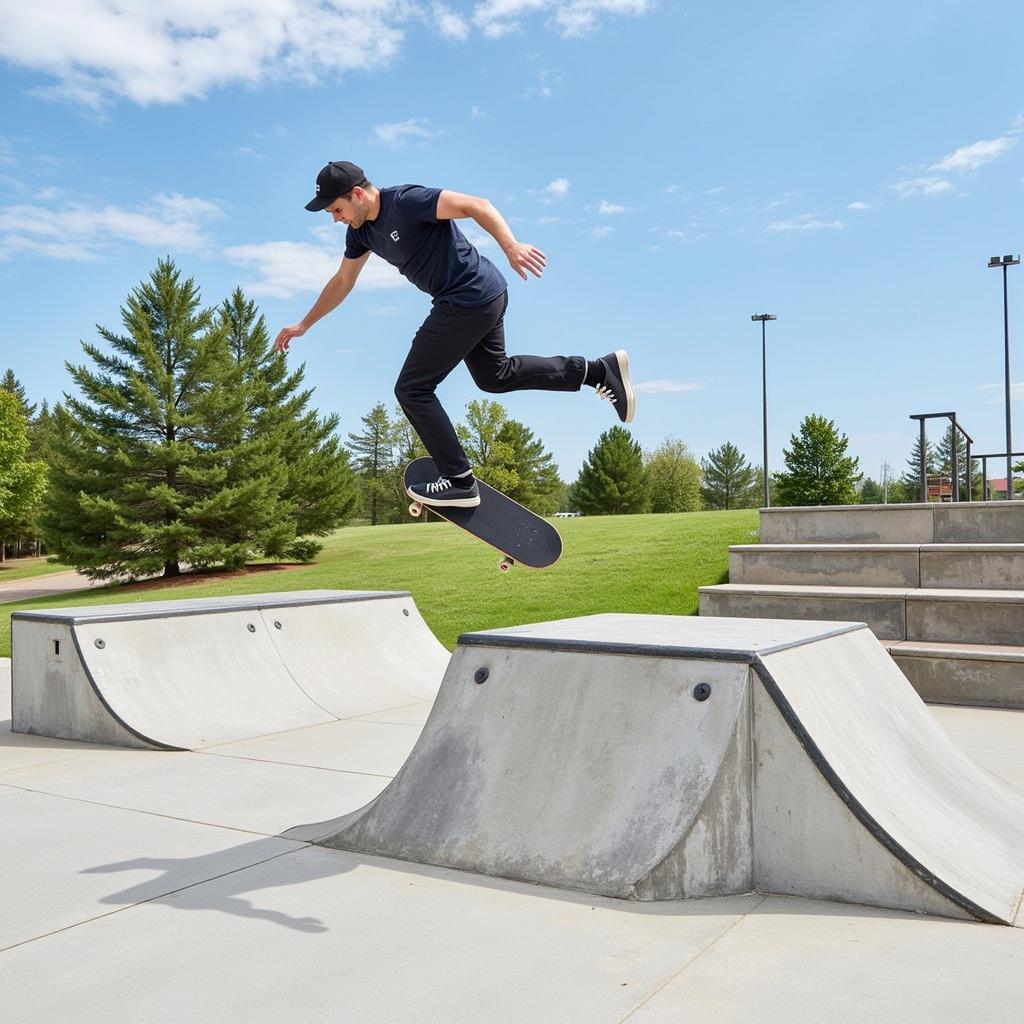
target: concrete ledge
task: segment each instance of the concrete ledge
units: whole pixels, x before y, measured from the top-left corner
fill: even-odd
[[[1016,645],[1024,636],[1024,591],[944,589],[908,591],[906,602],[906,639],[941,642]]]
[[[718,586],[699,588],[699,615],[782,619],[847,621],[864,622],[880,639],[906,639],[906,588],[802,586],[745,584],[726,584]]]
[[[885,645],[896,663],[922,699],[932,703],[1024,709],[1024,647],[1016,646],[981,645],[905,641]]]
[[[1016,501],[963,502],[954,504],[935,504],[819,506],[760,509],[760,539],[765,543],[952,543],[989,542],[1024,543],[1024,500]]]
[[[743,584],[820,585],[884,587],[918,587],[920,583],[920,544],[786,544],[732,545],[729,550],[729,583]]]

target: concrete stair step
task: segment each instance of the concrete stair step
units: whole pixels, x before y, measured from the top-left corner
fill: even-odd
[[[730,583],[845,586],[1024,590],[1024,544],[993,544],[764,544],[731,546],[729,550]]]
[[[761,509],[760,514],[760,538],[763,543],[786,544],[854,543],[858,544],[941,543],[1024,543],[1024,500],[943,504],[871,505]]]
[[[865,622],[881,640],[912,640],[963,643],[1017,645],[1024,637],[1024,590],[932,589],[882,587],[730,584],[699,588],[700,614],[711,615]]]
[[[899,641],[885,644],[890,654],[921,697],[933,703],[966,704],[1024,709],[1024,646],[1014,645],[967,644],[916,641]]]

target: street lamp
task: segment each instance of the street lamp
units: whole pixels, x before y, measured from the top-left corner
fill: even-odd
[[[1011,392],[1008,314],[1007,267],[1020,264],[1020,256],[1005,255],[989,257],[988,268],[1002,268],[1003,278],[1005,385],[1006,452],[1007,500],[1013,500],[1012,460],[1011,453],[1013,449],[1011,439]]]
[[[762,324],[762,373],[763,395],[763,497],[764,507],[770,507],[770,501],[768,467],[767,424],[767,400],[765,323],[770,320],[774,321],[778,318],[772,314],[763,313],[751,315],[751,320]]]

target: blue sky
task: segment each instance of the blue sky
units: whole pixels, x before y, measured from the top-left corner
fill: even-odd
[[[475,224],[462,225],[509,277],[508,351],[590,355],[627,347],[641,391],[633,434],[648,450],[673,435],[700,455],[728,440],[761,462],[760,333],[751,313],[777,313],[769,329],[769,464],[774,469],[804,414],[833,417],[871,477],[887,459],[901,473],[915,433],[908,414],[954,408],[982,450],[1001,450],[1004,432],[1001,280],[986,259],[1024,248],[1024,89],[1019,68],[1024,12],[1018,5],[923,2],[674,4],[652,0],[507,0],[438,4],[397,0],[166,0],[158,6],[125,0],[0,1],[0,370],[11,365],[33,399],[58,400],[70,384],[62,363],[81,360],[80,339],[96,340],[95,323],[117,328],[125,294],[169,253],[214,304],[240,284],[258,301],[272,333],[303,316],[340,260],[345,228],[304,210],[318,169],[331,158],[355,160],[379,184],[415,182],[486,196],[504,213],[518,237],[548,254],[545,278],[522,283]],[[322,412],[337,411],[346,432],[380,399],[392,404],[393,381],[430,299],[372,260],[347,303],[293,344]],[[517,394],[502,398],[511,415],[533,427],[571,481],[599,434],[618,420],[587,389],[581,395]],[[1010,270],[1016,447],[1024,446],[1024,271]],[[439,391],[454,420],[478,393],[461,367]]]

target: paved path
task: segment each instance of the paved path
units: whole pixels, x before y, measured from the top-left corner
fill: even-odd
[[[0,604],[21,602],[32,598],[79,591],[106,585],[105,583],[93,581],[75,571],[65,571],[37,577],[7,581],[0,580]]]

